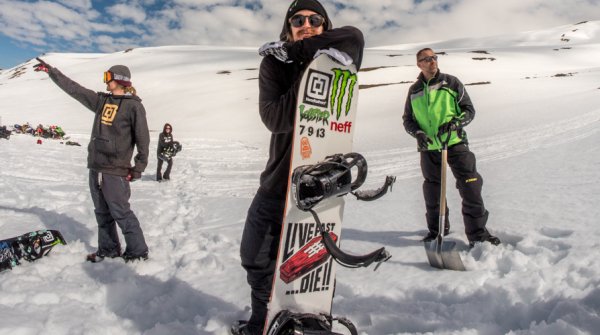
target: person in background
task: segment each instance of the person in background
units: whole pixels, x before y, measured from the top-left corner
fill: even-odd
[[[465,128],[474,118],[475,110],[463,84],[456,77],[439,72],[437,55],[431,48],[425,48],[417,52],[417,65],[421,71],[417,81],[410,87],[406,101],[403,117],[404,129],[417,140],[421,169],[424,177],[423,190],[425,201],[428,232],[422,241],[430,241],[436,238],[438,234],[441,180],[441,141],[448,138],[448,163],[457,181],[456,185],[462,199],[462,212],[466,235],[471,247],[480,242],[488,242],[494,245],[501,244],[500,239],[490,234],[486,227],[489,213],[486,209],[481,195],[483,180],[476,168],[476,159],[474,153],[469,150]],[[444,230],[445,235],[449,234],[450,223],[447,214]]]
[[[35,65],[35,70],[47,73],[56,85],[95,114],[88,151],[89,185],[98,227],[98,250],[88,255],[86,260],[94,263],[102,261],[106,257],[123,257],[125,261],[144,260],[148,259],[148,248],[138,219],[130,207],[129,200],[131,194],[130,183],[140,178],[148,163],[149,149],[149,132],[146,117],[146,112],[131,82],[131,74],[129,68],[123,65],[114,65],[104,72],[104,81],[107,93],[93,91],[83,87],[67,77],[57,69],[38,58],[39,64]],[[117,232],[116,225],[119,226],[126,242],[125,252],[121,254],[121,246]],[[136,147],[138,154],[132,156]],[[134,165],[130,165],[133,157]]]
[[[157,150],[157,154],[158,158],[156,180],[160,182],[164,179],[165,180],[170,180],[170,173],[172,168],[173,162],[173,158],[169,155],[164,155],[165,151],[169,150],[173,150],[172,146],[173,142],[172,127],[169,123],[166,123],[163,128],[163,131],[159,134],[159,138]],[[162,172],[163,159],[166,159],[167,164],[167,168],[163,175]]]

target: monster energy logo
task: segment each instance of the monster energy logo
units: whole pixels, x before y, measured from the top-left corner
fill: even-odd
[[[343,110],[346,116],[349,114],[355,87],[357,82],[357,75],[349,70],[345,70],[337,68],[332,69],[334,76],[332,90],[330,100],[331,112],[336,114],[336,120],[339,120]],[[344,98],[346,98],[346,101],[344,105]]]

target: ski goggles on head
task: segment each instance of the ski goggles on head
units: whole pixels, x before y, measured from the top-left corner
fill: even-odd
[[[104,83],[108,83],[113,80],[114,80],[114,75],[113,73],[109,71],[105,71],[103,75],[103,81]]]
[[[307,19],[308,20],[311,27],[316,28],[322,26],[325,20],[321,15],[317,14],[313,14],[309,16],[301,15],[302,14],[297,14],[288,19],[292,27],[298,28],[302,27],[305,23]]]
[[[105,71],[103,75],[103,81],[104,83],[108,83],[113,80],[126,82],[130,82],[130,78],[122,75],[116,74],[110,71]]]

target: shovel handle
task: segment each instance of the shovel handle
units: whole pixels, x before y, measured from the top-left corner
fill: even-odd
[[[442,158],[441,162],[440,195],[439,203],[440,203],[439,213],[438,234],[437,239],[439,244],[441,245],[443,238],[443,234],[444,224],[446,217],[446,190],[447,168],[447,157],[448,145],[450,138],[450,133],[447,133],[446,139],[442,140],[442,133],[438,138],[442,144],[441,158]]]

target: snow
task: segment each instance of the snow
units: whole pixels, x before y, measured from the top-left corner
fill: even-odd
[[[598,225],[600,184],[600,76],[600,21],[508,36],[434,42],[442,71],[455,75],[465,84],[491,82],[467,87],[478,113],[467,130],[484,182],[484,198],[490,213],[488,228],[502,239],[502,246],[480,245],[468,252],[460,212],[460,198],[450,178],[448,200],[453,233],[447,238],[458,242],[467,272],[440,271],[429,266],[420,238],[425,234],[422,182],[414,140],[403,130],[401,117],[409,83],[418,75],[414,53],[425,45],[408,45],[366,50],[360,81],[362,85],[392,84],[361,89],[354,150],[366,156],[370,169],[365,189],[379,186],[386,174],[398,176],[393,192],[375,202],[363,203],[347,198],[341,248],[359,253],[384,245],[394,257],[377,270],[339,268],[332,314],[349,317],[363,334],[551,334],[599,334],[600,325],[600,229]],[[31,71],[34,61],[0,72],[1,123],[59,124],[81,147],[65,145],[50,139],[39,145],[29,135],[13,135],[9,141],[0,138],[0,239],[39,229],[59,229],[69,244],[55,247],[49,257],[0,273],[0,334],[199,334],[227,334],[230,322],[249,317],[249,290],[239,258],[239,246],[245,217],[267,157],[269,135],[257,113],[259,57],[254,49],[183,46],[136,49],[112,54],[48,54],[44,59],[84,86],[102,91],[101,73],[113,64],[127,64],[132,70],[132,79],[147,109],[153,149],[165,121],[173,124],[175,137],[184,147],[175,159],[171,183],[154,183],[156,164],[153,154],[142,180],[132,184],[131,204],[141,223],[151,250],[150,261],[128,264],[116,259],[97,264],[84,263],[84,254],[96,250],[97,230],[87,182],[86,151],[93,115],[59,89],[45,75]],[[561,41],[561,34],[573,34],[571,41]]]

